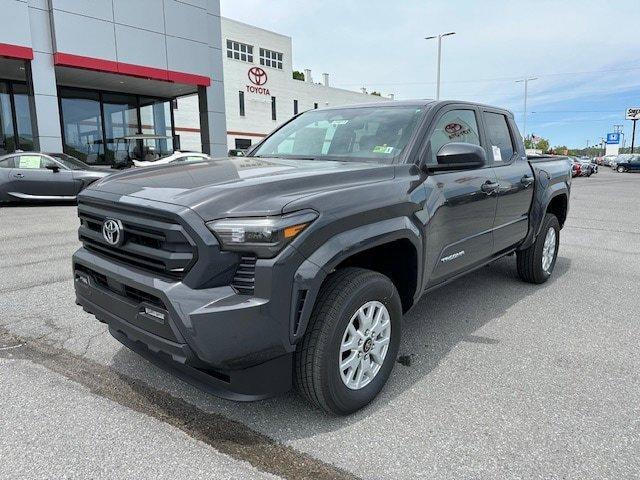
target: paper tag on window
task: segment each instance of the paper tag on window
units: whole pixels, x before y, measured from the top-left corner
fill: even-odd
[[[393,147],[387,146],[386,144],[379,146],[374,146],[373,151],[373,153],[380,153],[391,154],[393,151]]]
[[[502,161],[501,155],[501,151],[499,147],[494,145],[492,145],[492,148],[494,161]]]
[[[40,168],[40,156],[33,156],[23,155],[19,157],[19,163],[18,168],[23,169],[36,169]]]

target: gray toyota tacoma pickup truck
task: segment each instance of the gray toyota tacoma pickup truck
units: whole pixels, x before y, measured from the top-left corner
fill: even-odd
[[[539,285],[550,277],[557,259],[560,232],[567,217],[571,177],[568,159],[560,157],[528,160],[512,114],[502,109],[471,103],[444,101],[406,101],[313,110],[298,115],[272,133],[244,157],[136,169],[112,175],[91,185],[78,196],[80,249],[72,256],[77,303],[109,327],[111,334],[123,344],[185,380],[224,398],[255,401],[295,388],[314,405],[333,414],[349,414],[371,402],[381,390],[395,365],[401,339],[402,317],[422,295],[512,252],[521,279]]]

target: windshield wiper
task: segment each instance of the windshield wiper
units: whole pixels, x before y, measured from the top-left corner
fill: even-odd
[[[258,158],[277,158],[284,159],[305,160],[315,160],[318,158],[314,157],[294,156],[288,155],[284,155],[280,156],[276,155],[254,155],[251,157]]]

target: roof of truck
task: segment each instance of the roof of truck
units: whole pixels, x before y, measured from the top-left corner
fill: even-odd
[[[413,99],[415,100],[392,100],[385,102],[370,102],[357,104],[325,107],[321,108],[323,110],[327,110],[351,108],[396,107],[433,107],[437,105],[456,104],[500,110],[513,115],[510,111],[502,107],[474,102],[455,100]]]

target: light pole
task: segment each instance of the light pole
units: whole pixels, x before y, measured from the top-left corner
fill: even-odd
[[[447,33],[440,34],[433,36],[425,37],[425,40],[436,39],[437,37],[437,70],[436,93],[436,100],[439,100],[440,96],[440,89],[441,67],[441,50],[442,38],[446,36],[454,35],[456,32],[449,32]]]
[[[523,139],[526,139],[526,133],[527,111],[527,106],[528,84],[529,81],[537,80],[537,77],[527,77],[516,81],[516,83],[524,83],[524,110],[523,133]]]

